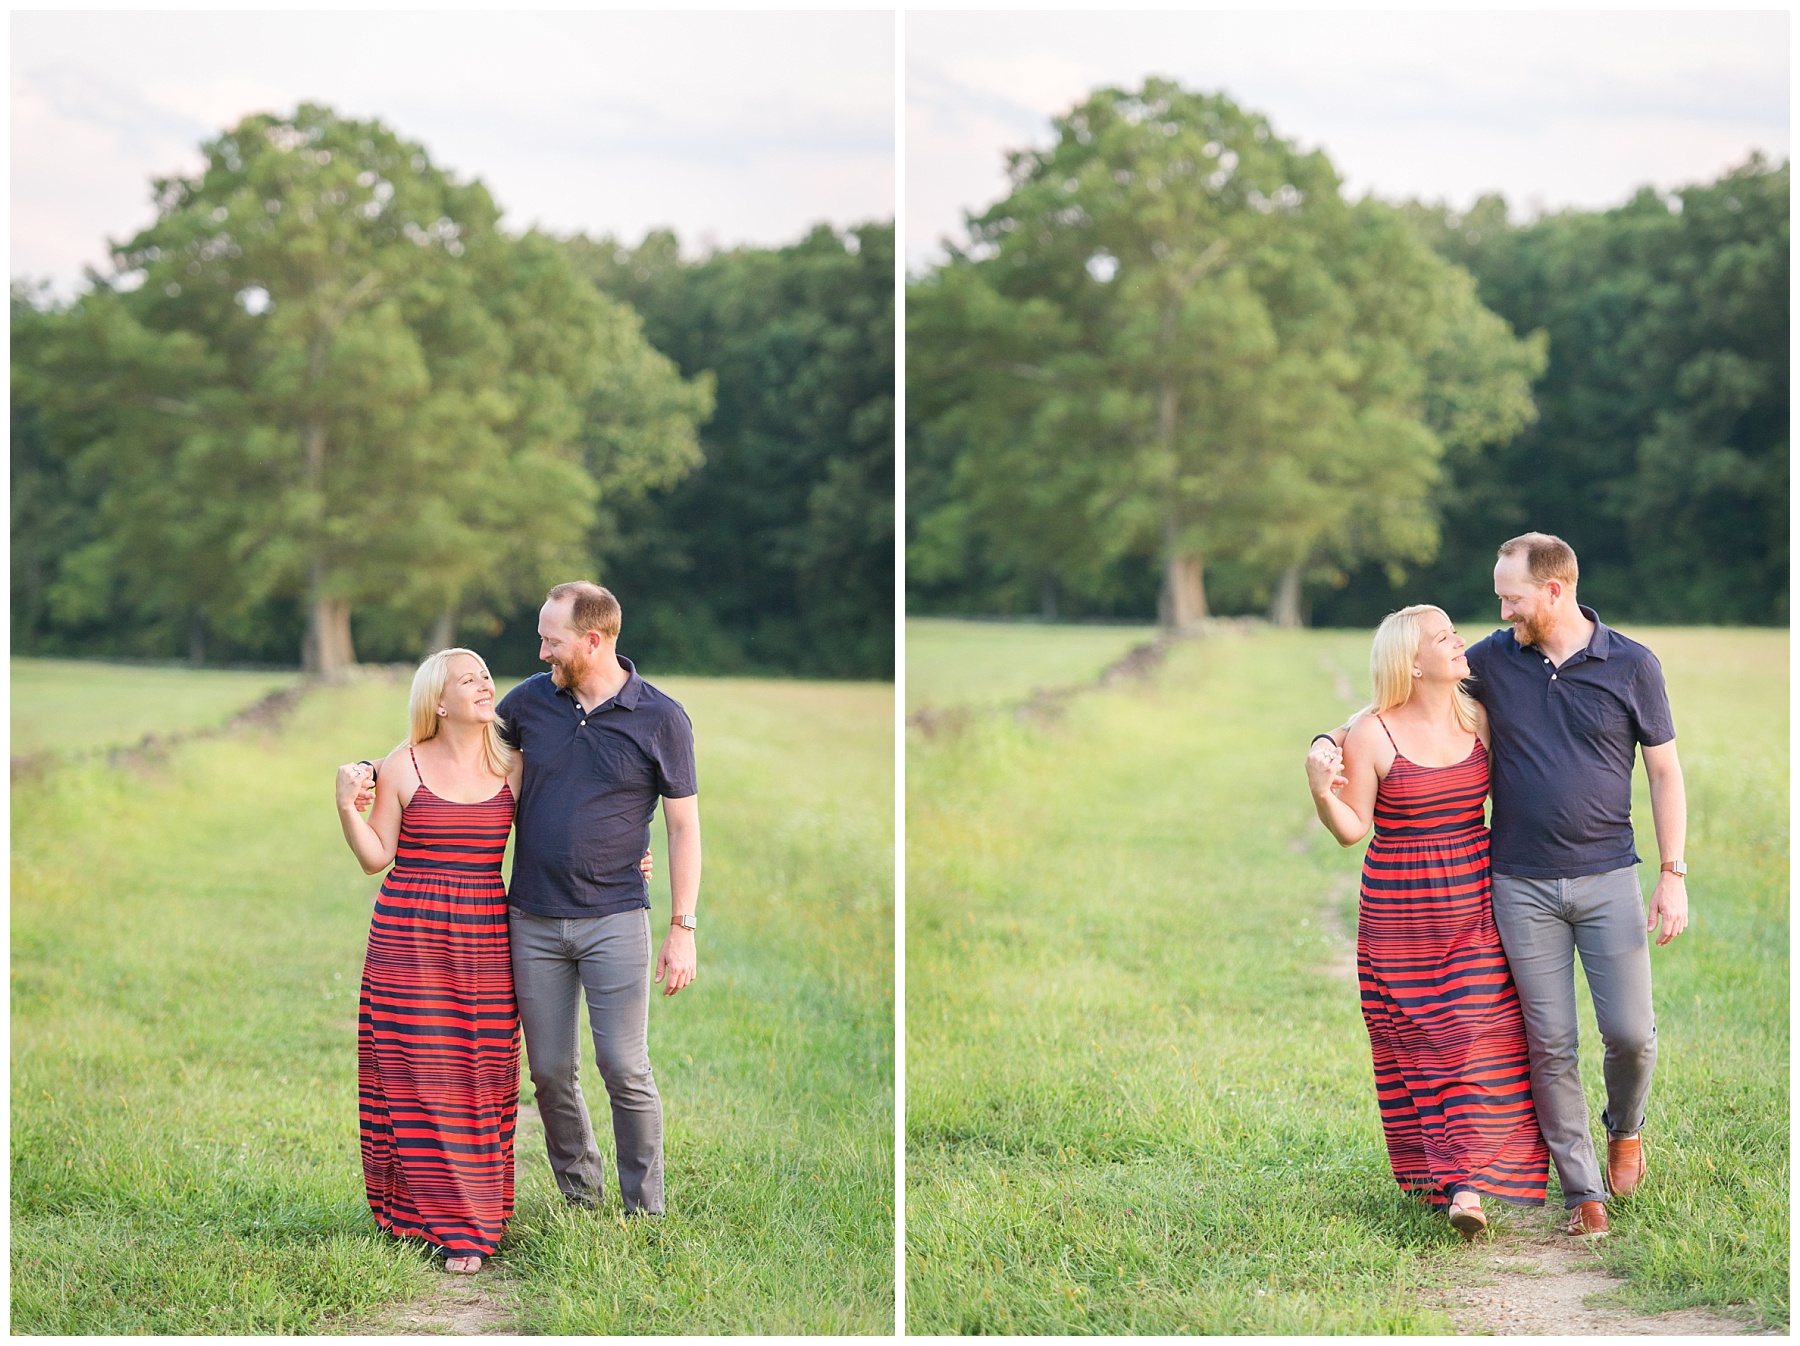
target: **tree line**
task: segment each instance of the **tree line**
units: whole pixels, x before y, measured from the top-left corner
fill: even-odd
[[[535,610],[547,584],[581,575],[612,584],[627,610],[623,649],[658,669],[891,677],[892,547],[892,385],[892,225],[816,229],[797,245],[685,260],[667,233],[638,247],[501,230],[499,208],[480,182],[461,181],[384,125],[304,104],[290,116],[254,115],[206,144],[200,173],[155,181],[156,218],[68,303],[16,282],[12,300],[12,634],[14,651],[295,663],[326,673],[363,658],[405,659],[458,640],[492,651],[497,672],[536,668]]]
[[[1488,612],[1494,545],[1530,527],[1560,532],[1584,558],[1584,594],[1612,615],[1643,620],[1786,621],[1787,169],[1755,159],[1718,181],[1665,199],[1646,191],[1618,211],[1565,213],[1515,226],[1497,197],[1461,215],[1416,203],[1346,202],[1327,156],[1303,152],[1231,100],[1151,79],[1139,90],[1101,89],[1054,123],[1054,144],[1010,156],[1011,191],[968,223],[971,243],[908,285],[908,610],[1150,617],[1184,627],[1214,612],[1266,611],[1275,621],[1368,624],[1401,603],[1434,600],[1461,616]]]

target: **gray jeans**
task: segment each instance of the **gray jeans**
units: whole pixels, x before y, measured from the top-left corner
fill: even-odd
[[[534,916],[512,906],[509,913],[512,967],[530,1074],[545,1132],[550,1162],[559,1188],[570,1200],[598,1204],[603,1188],[603,1163],[578,1078],[580,1001],[585,990],[597,1064],[611,1103],[619,1187],[626,1211],[660,1214],[664,1211],[662,1110],[647,1051],[650,950],[649,912],[642,908],[593,918],[565,919]]]
[[[1578,1065],[1578,1032],[1573,967],[1575,950],[1579,950],[1604,1048],[1603,1070],[1607,1100],[1602,1120],[1612,1138],[1631,1136],[1642,1128],[1656,1054],[1656,1038],[1644,904],[1635,866],[1597,875],[1559,880],[1492,875],[1493,915],[1521,1001],[1527,1039],[1531,1086],[1538,1120],[1558,1173],[1567,1206],[1606,1199]]]

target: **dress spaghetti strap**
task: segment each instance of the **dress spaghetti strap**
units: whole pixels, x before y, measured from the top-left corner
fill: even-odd
[[[413,746],[409,743],[409,757],[411,758],[418,784],[422,786],[424,785],[423,779],[418,767],[416,759],[416,755],[413,750]]]
[[[1386,725],[1384,720],[1379,713],[1375,713],[1375,717],[1382,727],[1396,753],[1398,753],[1397,741],[1393,740],[1391,732]]]

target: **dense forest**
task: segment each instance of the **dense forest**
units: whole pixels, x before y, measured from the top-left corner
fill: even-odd
[[[654,233],[640,245],[503,232],[486,188],[457,178],[385,126],[305,104],[290,117],[254,116],[207,143],[201,173],[154,183],[157,217],[69,302],[20,281],[12,289],[12,636],[14,652],[297,664],[326,673],[360,660],[407,660],[454,640],[491,652],[497,672],[536,668],[535,609],[550,582],[587,575],[613,586],[627,613],[621,648],[652,670],[892,677],[893,509],[893,226],[818,227],[796,244],[683,258],[674,236]]]
[[[1647,189],[1614,211],[1568,211],[1517,224],[1494,196],[1462,214],[1416,203],[1345,202],[1324,153],[1302,154],[1230,100],[1151,80],[1141,91],[1101,90],[1057,122],[1054,145],[1012,156],[1012,193],[970,221],[971,245],[910,283],[908,299],[908,611],[1127,617],[1183,625],[1212,613],[1266,612],[1278,621],[1365,626],[1401,603],[1432,600],[1470,618],[1490,611],[1494,546],[1531,527],[1562,534],[1583,558],[1583,596],[1612,618],[1783,624],[1787,619],[1788,169],[1755,158],[1717,181],[1661,197]]]
[[[1488,612],[1493,542],[1533,527],[1568,539],[1581,559],[1583,598],[1603,612],[1642,621],[1784,624],[1789,620],[1789,167],[1754,159],[1716,181],[1662,196],[1645,188],[1623,207],[1603,212],[1566,212],[1514,226],[1502,198],[1487,197],[1461,216],[1436,206],[1410,209],[1432,246],[1473,273],[1484,303],[1518,330],[1546,332],[1550,362],[1533,389],[1539,418],[1510,443],[1452,463],[1438,492],[1444,519],[1439,556],[1398,585],[1365,568],[1340,589],[1320,587],[1314,619],[1327,624],[1369,624],[1400,603],[1431,600],[1465,615]]]
[[[633,645],[658,666],[713,671],[789,671],[819,676],[890,677],[894,652],[894,228],[882,222],[839,233],[821,225],[796,245],[778,249],[738,249],[684,262],[673,234],[654,232],[635,248],[577,238],[568,243],[577,271],[642,316],[646,338],[687,376],[710,375],[716,386],[715,410],[701,430],[705,464],[672,487],[603,507],[605,568],[632,594]]]

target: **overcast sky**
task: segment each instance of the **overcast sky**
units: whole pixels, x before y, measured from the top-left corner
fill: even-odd
[[[820,219],[844,226],[894,213],[894,19],[890,13],[273,13],[15,12],[11,17],[11,274],[53,279],[66,294],[89,264],[106,270],[106,238],[123,240],[150,221],[149,177],[199,167],[198,143],[251,111],[289,110],[301,100],[323,101],[357,117],[378,116],[460,175],[482,177],[506,213],[506,225],[613,233],[634,241],[652,226],[674,225],[686,244],[791,241]]]
[[[1771,12],[911,13],[906,22],[906,250],[915,269],[947,235],[961,240],[963,212],[984,207],[1004,194],[1003,151],[1050,141],[1049,116],[1065,111],[1095,86],[1139,86],[1148,74],[1170,75],[1194,90],[1220,90],[1270,118],[1279,133],[1327,152],[1353,195],[1416,196],[1465,205],[1485,191],[1502,191],[1521,217],[1541,208],[1613,206],[1645,182],[1663,189],[1712,178],[1756,148],[1782,159],[1789,149],[1788,16]]]

